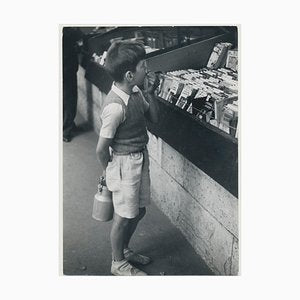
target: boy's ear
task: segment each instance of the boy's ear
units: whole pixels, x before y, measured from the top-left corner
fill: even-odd
[[[133,73],[131,71],[127,71],[125,74],[125,77],[130,83],[133,79]]]

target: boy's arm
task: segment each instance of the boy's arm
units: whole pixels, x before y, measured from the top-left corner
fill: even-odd
[[[154,123],[158,123],[159,119],[159,110],[157,102],[157,100],[155,97],[154,93],[146,93],[145,97],[146,99],[149,104],[149,108],[145,115],[150,122]]]
[[[107,167],[110,156],[109,146],[112,144],[113,138],[118,127],[123,121],[124,116],[122,106],[118,104],[113,103],[106,106],[103,111],[101,116],[102,122],[102,126],[99,135],[99,137],[96,149],[96,155],[99,162],[103,170],[103,176],[105,176],[105,171]]]
[[[145,96],[146,100],[149,104],[149,108],[145,115],[152,123],[158,123],[159,119],[159,109],[158,105],[157,100],[154,93],[155,89],[157,88],[159,84],[159,80],[157,76],[153,73],[148,75],[146,80],[147,80],[145,92]]]
[[[96,153],[98,161],[99,161],[102,168],[104,177],[105,177],[105,171],[107,167],[110,157],[109,147],[113,139],[109,138],[105,138],[101,136],[99,136],[99,137],[96,149]]]

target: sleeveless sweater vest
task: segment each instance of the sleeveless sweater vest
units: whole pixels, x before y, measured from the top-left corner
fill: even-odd
[[[146,124],[144,115],[143,104],[141,96],[139,93],[132,93],[128,101],[128,105],[126,106],[122,99],[112,91],[110,91],[105,99],[103,108],[107,105],[113,103],[117,103],[121,105],[124,113],[125,111],[125,121],[122,122],[117,129],[111,146],[114,151],[120,154],[125,154],[142,151],[148,142],[149,138],[147,134]]]

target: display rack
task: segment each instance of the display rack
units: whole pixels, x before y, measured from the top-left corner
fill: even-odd
[[[148,122],[147,126],[149,131],[162,139],[225,188],[236,197],[238,196],[238,142],[236,138],[209,124],[189,113],[157,96],[160,112],[160,119],[159,123],[155,124]],[[148,54],[146,59],[150,70],[166,72],[181,69],[198,69],[202,68],[206,65],[214,45],[218,42],[230,42],[237,47],[237,31],[236,27],[206,27],[206,34],[199,38],[183,42],[178,28],[166,28],[173,32],[177,32],[178,45],[156,51]],[[89,42],[90,47],[89,52],[93,52],[97,48],[98,52],[105,51],[109,46],[110,40],[120,36],[127,38],[131,37],[142,29],[138,27],[128,27],[115,29],[100,36],[94,37]],[[90,61],[86,66],[86,79],[97,86],[100,90],[107,94],[110,89],[112,80],[103,67],[95,62]],[[181,32],[189,28],[197,32],[198,27],[184,27]],[[157,31],[158,37],[163,28]],[[143,28],[143,30],[148,32],[149,28]]]

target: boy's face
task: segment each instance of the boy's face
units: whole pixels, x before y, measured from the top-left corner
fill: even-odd
[[[145,77],[146,77],[147,71],[147,62],[145,60],[141,60],[137,65],[136,70],[133,74],[134,76],[134,84],[139,86],[142,85],[143,85]]]

